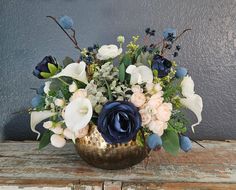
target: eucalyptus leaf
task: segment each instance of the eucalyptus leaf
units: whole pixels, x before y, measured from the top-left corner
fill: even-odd
[[[179,144],[179,139],[178,134],[174,131],[176,130],[165,130],[165,131],[161,138],[162,138],[163,146],[163,147],[165,150],[167,152],[175,156],[176,156],[179,150],[180,145]]]
[[[75,62],[72,58],[67,56],[67,57],[64,58],[63,63],[64,68],[65,67],[70,64]]]

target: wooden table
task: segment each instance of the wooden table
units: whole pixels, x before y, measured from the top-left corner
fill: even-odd
[[[162,151],[152,153],[148,159],[137,165],[129,169],[115,171],[98,169],[90,166],[83,161],[76,153],[73,144],[67,144],[63,149],[57,149],[51,146],[41,151],[37,151],[37,142],[8,142],[0,143],[0,190],[13,190],[18,189],[29,190],[33,189],[48,190],[125,190],[143,190],[147,189],[152,190],[178,190],[182,189],[191,190],[205,190],[212,189],[236,190],[236,141],[225,142],[213,141],[203,141],[202,143],[206,148],[204,149],[195,144],[193,150],[188,153],[181,152],[178,157],[173,157]]]

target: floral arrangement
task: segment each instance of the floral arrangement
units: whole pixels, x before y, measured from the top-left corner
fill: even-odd
[[[193,80],[189,75],[186,68],[180,67],[172,59],[178,55],[182,47],[176,43],[179,38],[190,29],[186,29],[178,35],[176,30],[171,28],[165,29],[163,33],[163,38],[156,42],[155,35],[155,30],[148,28],[145,30],[145,34],[142,41],[141,36],[133,36],[131,41],[125,46],[125,36],[117,36],[117,45],[101,45],[96,44],[84,49],[80,48],[73,27],[73,20],[67,16],[63,16],[57,20],[55,17],[47,16],[51,19],[58,25],[72,42],[80,55],[79,60],[75,62],[72,58],[66,57],[61,64],[53,56],[46,56],[34,69],[33,74],[40,79],[48,79],[37,91],[37,95],[32,99],[31,120],[31,129],[38,134],[39,139],[40,133],[35,129],[36,125],[47,118],[49,120],[42,124],[46,131],[41,135],[39,148],[43,148],[51,142],[52,145],[59,148],[64,146],[67,140],[71,140],[75,143],[77,138],[82,138],[87,135],[91,124],[96,125],[98,130],[106,142],[111,144],[118,143],[125,143],[131,140],[135,140],[139,146],[148,146],[151,150],[156,150],[162,147],[168,152],[175,155],[180,148],[185,152],[189,151],[192,147],[190,138],[185,135],[189,122],[185,116],[183,111],[186,107],[196,114],[198,122],[191,127],[194,132],[194,127],[200,123],[203,104],[202,99],[199,95],[195,94]]]

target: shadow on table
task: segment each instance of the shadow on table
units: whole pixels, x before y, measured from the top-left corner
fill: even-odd
[[[19,114],[14,114],[13,116],[7,123],[4,127],[3,131],[3,135],[5,140],[15,140],[19,141],[28,140],[36,140],[37,136],[37,134],[31,131],[30,124],[30,115],[27,113],[23,113]],[[37,128],[38,131],[41,132],[44,130],[42,126],[42,123],[41,125],[39,124]]]

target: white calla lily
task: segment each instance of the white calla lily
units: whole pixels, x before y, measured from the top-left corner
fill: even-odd
[[[131,75],[130,82],[131,85],[144,83],[144,82],[148,83],[152,83],[153,79],[153,75],[152,71],[149,67],[145,66],[140,66],[136,67],[135,65],[129,65],[126,70],[126,74],[127,73]]]
[[[86,63],[82,61],[79,63],[72,63],[66,66],[61,72],[56,75],[55,75],[51,78],[58,78],[62,76],[65,76],[70,77],[79,81],[81,81],[87,84],[88,83],[86,73]]]
[[[42,121],[52,116],[57,115],[55,114],[57,113],[53,112],[47,110],[45,111],[32,111],[30,115],[31,115],[30,121],[31,129],[34,132],[38,134],[37,139],[40,137],[40,133],[35,129],[36,125],[40,123]]]
[[[181,98],[180,101],[182,105],[183,105],[190,110],[196,115],[198,122],[194,124],[191,126],[193,133],[194,131],[194,127],[198,125],[199,125],[202,120],[201,112],[202,112],[203,107],[203,103],[202,99],[199,95],[195,94],[194,89],[194,83],[191,77],[190,76],[186,76],[181,83],[183,97],[184,96],[187,98]]]
[[[87,125],[90,121],[92,117],[93,112],[92,107],[92,105],[89,99],[81,97],[79,97],[69,103],[66,108],[65,111],[64,117],[65,123],[68,129],[69,129],[73,132],[76,133],[81,129],[87,126]]]

